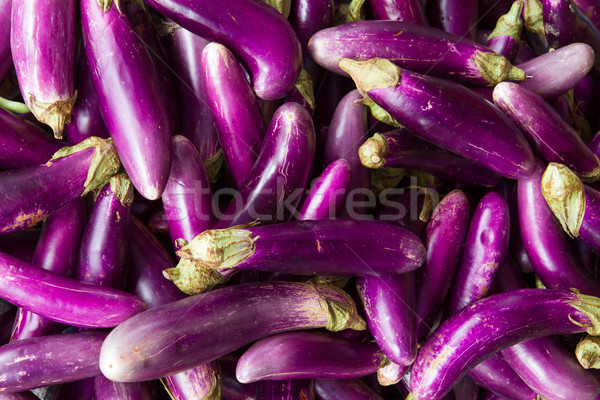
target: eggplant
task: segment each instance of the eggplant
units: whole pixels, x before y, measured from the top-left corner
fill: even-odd
[[[318,31],[329,27],[333,25],[334,13],[334,0],[297,0],[292,2],[289,20],[302,46],[302,53],[305,58],[305,69],[307,66],[306,57],[308,53],[307,50],[307,45],[312,35]]]
[[[118,171],[120,163],[111,141],[95,138],[91,138],[77,145],[60,149],[46,164],[0,173],[0,196],[3,206],[0,211],[0,235],[29,228],[45,218],[70,201],[104,185],[107,179]]]
[[[416,236],[405,229],[380,221],[356,220],[310,220],[259,226],[250,225],[210,230],[198,236],[177,253],[181,259],[177,267],[163,271],[166,277],[174,282],[184,293],[193,294],[208,290],[237,271],[254,270],[306,275],[338,276],[396,274],[414,270],[424,262],[425,248]]]
[[[351,23],[318,31],[311,39],[308,46],[310,56],[320,65],[330,71],[345,75],[349,72],[344,70],[337,64],[342,58],[365,60],[376,58],[386,58],[401,67],[417,72],[452,79],[464,84],[477,85],[494,85],[505,80],[525,80],[525,72],[511,65],[506,58],[471,40],[447,33],[439,29],[414,24],[395,21],[376,21],[370,20]]]
[[[75,40],[76,31],[75,26],[76,0],[56,0],[39,3],[25,0],[13,0],[12,8],[10,41],[12,56],[21,92],[25,103],[37,120],[51,127],[56,138],[61,139],[65,124],[70,122],[71,114],[77,95],[74,90]]]
[[[165,388],[173,400],[217,399],[221,398],[222,389],[221,388],[221,379],[220,370],[215,361],[178,373],[174,375],[170,375],[162,378]]]
[[[115,382],[109,380],[100,374],[94,378],[95,386],[95,400],[102,400],[124,399],[129,400],[151,400],[154,398],[150,388],[146,382],[125,383]]]
[[[373,391],[369,386],[359,379],[317,379],[315,385],[315,390],[319,399],[324,400],[383,400],[383,398]]]
[[[285,331],[325,327],[330,330],[337,331],[348,328],[360,330],[365,329],[365,322],[357,315],[354,303],[348,295],[337,289],[321,285],[288,282],[268,283],[258,282],[228,287],[200,294],[148,310],[135,318],[131,318],[110,333],[103,345],[100,356],[100,369],[107,378],[117,381],[131,381],[148,380],[175,373],[212,361],[232,351],[263,337]]]
[[[2,0],[0,3],[0,26],[4,27],[0,34],[0,83],[5,81],[10,72],[13,68],[13,63],[11,53],[10,36],[11,28],[10,30],[11,20],[12,0]]]
[[[222,378],[222,391],[223,399],[230,400],[258,400],[259,383],[246,384],[243,384],[238,381],[235,376],[235,370],[238,358],[232,355],[228,355],[219,359],[218,362]],[[270,381],[276,383],[282,383],[277,381]]]
[[[258,383],[257,395],[260,399],[267,400],[292,400],[296,399],[309,400],[315,400],[315,380],[311,379],[304,379],[300,380],[289,380],[279,381],[265,380]]]
[[[574,2],[596,27],[596,28],[600,29],[600,3],[596,0],[574,0]]]
[[[487,37],[487,46],[494,51],[506,57],[511,62],[513,62],[517,54],[523,26],[523,21],[521,18],[521,14],[524,2],[521,0],[513,3],[509,12],[500,17],[493,31]]]
[[[95,400],[95,378],[91,377],[64,384],[58,385],[53,387],[47,391],[44,400],[58,400],[75,398],[83,400]]]
[[[345,159],[339,159],[330,163],[323,171],[313,182],[306,196],[303,200],[296,220],[312,220],[334,218],[339,212],[344,204],[345,196],[350,180],[350,176],[351,170],[349,162]]]
[[[220,2],[180,0],[171,1],[163,0],[148,0],[147,4],[186,29],[209,40],[219,42],[234,52],[249,70],[254,90],[259,97],[268,100],[275,100],[285,96],[295,83],[301,67],[301,46],[291,26],[279,12],[267,4],[251,0],[245,0],[241,3],[237,0],[224,0]]]
[[[200,60],[207,104],[212,113],[226,164],[237,187],[242,187],[258,156],[265,129],[260,108],[255,95],[246,77],[244,70],[235,57],[225,46],[215,42],[205,45]]]
[[[457,83],[400,69],[388,60],[380,59],[372,59],[364,62],[347,59],[342,59],[339,64],[352,75],[360,92],[385,110],[400,124],[421,138],[460,155],[510,179],[520,179],[528,176],[534,171],[534,157],[530,147],[517,128],[499,110],[470,90]]]
[[[427,18],[429,25],[460,37],[464,37],[469,38],[473,41],[477,39],[477,25],[479,14],[479,0],[461,0],[457,1],[431,0],[426,3]]]
[[[416,0],[370,0],[369,3],[373,14],[376,20],[392,20],[421,25],[428,25],[427,18],[423,2]]]
[[[84,35],[86,56],[91,74],[91,78],[103,119],[124,167],[134,186],[143,196],[151,200],[159,199],[167,182],[171,159],[171,125],[159,75],[155,69],[150,51],[140,39],[136,30],[126,15],[119,12],[116,5],[112,4],[105,12],[96,0],[86,0],[81,2],[81,22]]]

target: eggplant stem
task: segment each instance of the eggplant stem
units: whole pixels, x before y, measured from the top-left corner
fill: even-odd
[[[26,104],[19,102],[6,99],[7,98],[0,97],[0,108],[1,108],[13,113],[22,114],[30,113],[31,112],[27,106]]]

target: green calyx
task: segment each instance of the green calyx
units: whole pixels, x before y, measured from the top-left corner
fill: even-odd
[[[521,17],[521,14],[524,4],[522,0],[518,0],[513,3],[508,13],[501,16],[498,21],[494,29],[488,37],[488,40],[501,36],[510,36],[519,42],[523,26],[523,21]]]
[[[590,322],[589,324],[585,324],[579,323],[570,317],[571,322],[580,327],[585,328],[585,330],[589,335],[596,336],[600,336],[600,298],[594,297],[596,296],[584,295],[575,289],[571,289],[579,300],[575,301],[569,302],[570,305],[584,314],[589,318]]]
[[[540,0],[525,0],[523,12],[523,21],[525,29],[529,31],[540,35],[545,36],[545,32],[543,18],[543,6]]]
[[[223,152],[221,148],[213,155],[202,162],[205,168],[208,178],[211,183],[216,183],[219,179],[219,173],[224,162],[224,157]]]
[[[355,60],[347,58],[343,58],[338,62],[338,66],[344,71],[349,74],[354,81],[359,92],[364,98],[368,98],[368,92],[375,89],[393,87],[397,86],[401,78],[401,72],[400,68],[387,59],[375,58],[364,61]]]
[[[383,108],[378,105],[373,101],[365,98],[361,100],[362,103],[369,107],[371,114],[378,120],[388,125],[393,126],[399,128],[403,126],[395,119]]]
[[[388,149],[387,141],[384,136],[376,132],[372,137],[367,139],[359,148],[358,153],[362,165],[368,168],[374,169],[379,168],[385,165]]]
[[[288,18],[291,10],[291,1],[289,0],[264,0],[264,2],[270,5],[283,15],[286,19]]]
[[[124,1],[131,1],[142,11],[146,12],[146,6],[143,0],[96,0],[99,6],[105,13],[109,11],[113,3],[122,15],[123,11],[121,3]]]
[[[53,131],[55,138],[62,139],[62,135],[64,130],[64,126],[70,122],[72,118],[72,112],[77,96],[77,91],[75,91],[72,97],[68,99],[50,102],[46,102],[38,101],[34,96],[30,94],[29,99],[30,109],[37,120],[51,127]]]
[[[110,178],[108,183],[112,191],[116,198],[118,198],[122,205],[126,207],[131,207],[134,199],[134,188],[132,183],[129,177],[124,173],[118,173]]]
[[[366,330],[366,322],[358,315],[355,304],[351,297],[343,291],[334,287],[327,287],[328,290],[334,290],[345,299],[343,300],[336,299],[327,295],[324,290],[320,290],[319,285],[313,285],[314,288],[320,296],[321,307],[327,312],[327,322],[325,328],[330,331],[335,332],[347,329],[360,330]]]
[[[526,75],[523,70],[512,65],[506,57],[493,52],[485,52],[477,50],[473,56],[472,59],[479,70],[483,78],[492,86],[504,81],[521,81],[525,79]]]
[[[300,72],[299,76],[295,84],[295,87],[305,100],[309,107],[314,112],[316,105],[314,93],[313,81],[311,75],[303,67]]]
[[[592,368],[595,369],[600,369],[600,337],[590,336],[588,335],[579,341],[577,345],[575,350],[575,354],[579,362],[583,368],[588,369]]]
[[[364,4],[365,0],[351,0],[349,4],[341,4],[336,7],[334,17],[334,25],[340,25],[357,21],[364,20],[364,15],[362,11],[362,7]]]
[[[379,197],[384,191],[396,188],[400,182],[406,175],[406,170],[402,168],[384,167],[371,170],[370,179],[370,186],[372,190],[376,197]]]

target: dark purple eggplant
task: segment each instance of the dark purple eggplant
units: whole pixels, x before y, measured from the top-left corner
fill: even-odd
[[[261,226],[250,225],[205,231],[176,253],[181,257],[178,267],[168,269],[163,272],[167,278],[174,281],[183,292],[190,294],[203,292],[222,282],[237,271],[254,270],[306,275],[338,276],[396,274],[412,271],[424,263],[425,249],[417,236],[402,228],[380,221],[358,220],[309,220]]]
[[[493,31],[487,36],[486,45],[491,49],[504,56],[511,62],[513,62],[517,54],[523,26],[523,22],[521,18],[521,14],[523,6],[523,0],[515,1],[511,7],[510,11],[499,19]]]
[[[330,163],[323,171],[313,182],[306,196],[303,200],[296,220],[301,220],[332,219],[338,214],[344,204],[345,196],[350,180],[351,167],[348,161],[344,159],[339,159]]]
[[[12,0],[2,0],[0,3],[0,24],[3,28],[0,34],[0,83],[4,82],[13,67],[13,63],[11,54],[10,37],[11,12],[12,8]]]
[[[293,0],[289,19],[290,23],[294,29],[302,47],[302,52],[305,57],[307,56],[307,45],[312,35],[318,31],[332,26],[334,15],[334,4],[333,0]],[[306,66],[306,58],[305,60],[305,68]]]
[[[297,399],[306,400],[315,400],[315,380],[309,379],[303,379],[301,380],[286,380],[280,381],[266,380],[258,382],[257,396],[263,400],[293,400]]]
[[[460,0],[456,1],[436,0],[432,0],[426,2],[427,12],[427,18],[429,25],[460,37],[466,37],[476,41],[477,33],[477,25],[479,14],[479,0]]]
[[[370,0],[369,4],[376,20],[392,20],[423,25],[428,25],[425,9],[423,3],[419,0]]]
[[[315,388],[317,395],[320,400],[384,400],[366,384],[362,381],[358,379],[316,379]]]

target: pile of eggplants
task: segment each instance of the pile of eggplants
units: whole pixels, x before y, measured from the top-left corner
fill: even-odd
[[[600,0],[218,0],[0,0],[0,399],[157,400],[484,400],[600,400],[600,163]]]

